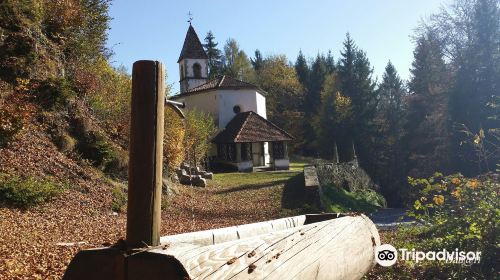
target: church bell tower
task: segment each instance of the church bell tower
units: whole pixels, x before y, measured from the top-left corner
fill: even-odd
[[[180,77],[180,94],[185,93],[196,87],[205,83],[208,81],[208,57],[194,29],[190,23],[185,39],[180,56],[178,60]]]

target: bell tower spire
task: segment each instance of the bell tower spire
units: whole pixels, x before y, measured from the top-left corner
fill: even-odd
[[[178,61],[180,74],[180,94],[187,92],[191,89],[207,82],[208,80],[208,57],[192,25],[192,14],[189,12],[189,26]]]

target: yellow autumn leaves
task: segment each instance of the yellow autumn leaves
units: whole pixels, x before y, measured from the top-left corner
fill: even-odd
[[[419,210],[429,207],[443,206],[448,200],[463,201],[463,194],[466,189],[473,190],[481,187],[481,181],[477,179],[467,179],[460,175],[456,175],[437,180],[439,179],[433,177],[429,180],[425,179],[413,179],[409,182],[415,186],[419,185],[424,187],[420,198],[414,202],[414,209]]]
[[[440,206],[444,204],[445,199],[443,195],[435,195],[434,194],[433,201],[436,205]]]

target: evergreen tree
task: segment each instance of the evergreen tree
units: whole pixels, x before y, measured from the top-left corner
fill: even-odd
[[[307,94],[305,98],[305,109],[306,115],[312,116],[316,114],[319,108],[321,101],[321,93],[327,72],[327,68],[324,57],[322,55],[318,54],[311,66],[310,79],[308,90]]]
[[[255,56],[255,58],[251,58],[251,62],[254,70],[257,72],[262,68],[263,60],[262,54],[261,54],[260,50],[256,49],[254,54]]]
[[[325,59],[326,66],[327,72],[328,74],[332,74],[336,71],[335,67],[335,63],[333,55],[331,51],[329,50]]]
[[[408,157],[408,172],[411,177],[426,177],[437,171],[446,173],[450,171],[450,129],[448,108],[449,90],[449,84],[448,71],[443,58],[443,51],[434,33],[430,31],[417,39],[414,54],[414,60],[412,64],[409,86],[410,93],[408,115],[408,120],[406,128],[407,134],[405,141],[409,153]]]
[[[324,57],[318,54],[314,62],[312,63],[309,82],[309,87],[308,87],[304,97],[304,114],[305,119],[304,124],[305,154],[317,156],[317,136],[313,125],[313,121],[320,108],[321,102],[321,92],[323,88],[323,84],[327,73],[326,65]]]
[[[224,48],[224,54],[223,58],[224,68],[224,74],[228,75],[237,79],[244,80],[242,81],[252,82],[256,80],[255,72],[252,67],[250,60],[244,51],[240,49],[238,43],[232,38],[228,39]]]
[[[208,32],[204,40],[205,42],[204,46],[208,59],[209,74],[209,78],[213,78],[223,73],[222,55],[221,51],[217,48],[218,44],[215,42],[215,38],[212,31],[208,31]]]
[[[377,160],[376,167],[376,177],[380,183],[382,193],[391,204],[399,204],[403,195],[403,190],[401,186],[405,185],[406,177],[406,171],[405,167],[406,157],[402,140],[404,135],[405,117],[405,104],[404,100],[406,93],[402,82],[393,64],[389,61],[387,65],[378,89],[379,100],[377,114],[375,120],[377,128],[377,134],[375,138],[375,151]]]
[[[305,90],[309,87],[310,71],[310,70],[305,57],[302,52],[303,51],[299,51],[299,54],[297,58],[294,66],[299,80]]]
[[[377,103],[377,98],[375,90],[375,84],[372,79],[372,74],[373,70],[366,55],[363,51],[358,49],[348,33],[344,45],[344,49],[341,53],[340,61],[337,69],[341,85],[341,90],[344,95],[350,98],[352,105],[353,115],[351,119],[351,123],[347,126],[349,132],[339,145],[339,153],[341,160],[352,160],[355,156],[354,146],[366,164],[366,167],[371,167],[369,161],[374,159],[370,155],[370,145],[371,137],[374,132],[373,121]]]

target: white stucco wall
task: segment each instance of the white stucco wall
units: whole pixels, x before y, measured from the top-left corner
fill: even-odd
[[[203,84],[207,82],[208,74],[208,59],[190,59],[186,58],[179,62],[179,71],[181,83],[180,82],[181,89],[181,93],[198,86]],[[201,67],[201,79],[195,79],[194,77],[193,64],[198,63]]]
[[[274,159],[274,163],[273,163],[275,171],[276,170],[289,170],[289,159]]]
[[[265,98],[259,93],[254,90],[241,89],[239,90],[218,90],[219,116],[219,127],[224,128],[230,120],[236,115],[233,110],[233,107],[237,105],[241,107],[241,112],[251,111],[255,112],[265,118],[267,118],[266,109]]]
[[[257,111],[254,112],[258,113],[261,116],[267,119],[266,99],[263,95],[257,92],[256,98],[257,106]]]
[[[207,113],[211,115],[216,125],[218,124],[219,113],[218,110],[217,91],[210,91],[208,92],[203,92],[203,93],[184,96],[174,100],[180,102],[184,102],[186,106],[184,110],[188,111],[194,109],[198,111]]]
[[[252,161],[244,161],[236,164],[238,169],[238,171],[243,172],[252,172],[253,170],[253,165]]]

